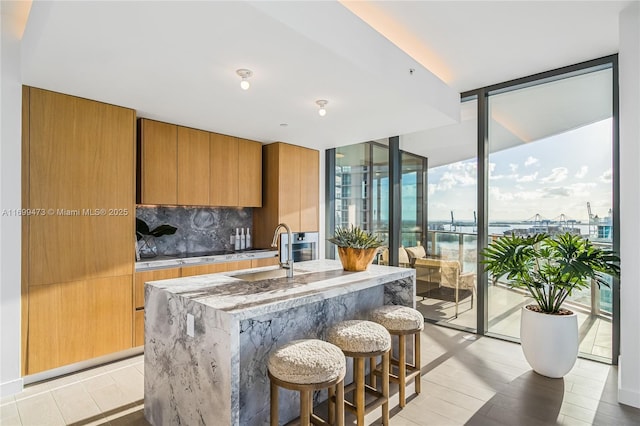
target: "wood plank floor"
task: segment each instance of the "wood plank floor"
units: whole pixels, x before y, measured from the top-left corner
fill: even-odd
[[[397,406],[397,387],[392,387],[391,422],[392,426],[503,425],[511,426],[544,425],[640,425],[640,410],[617,403],[617,367],[581,359],[564,379],[547,379],[532,372],[525,360],[520,345],[427,324],[422,336],[423,345],[422,394],[413,395],[413,385],[408,386],[408,405],[401,411]],[[27,387],[21,394],[2,399],[0,403],[0,424],[34,426],[57,425],[148,425],[143,415],[143,357],[139,356],[83,372]],[[367,424],[380,424],[378,409],[367,416]],[[348,424],[353,424],[353,418],[348,418]]]

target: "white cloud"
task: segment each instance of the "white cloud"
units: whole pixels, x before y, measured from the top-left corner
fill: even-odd
[[[525,167],[528,167],[539,162],[539,159],[535,158],[536,157],[529,156],[525,161],[524,163]]]
[[[565,167],[559,167],[557,168],[553,168],[551,174],[539,180],[544,183],[557,183],[562,181],[566,179],[568,174],[568,169]]]
[[[532,182],[536,180],[538,175],[538,171],[534,173],[529,175],[525,175],[516,179],[517,182]]]
[[[512,173],[515,173],[518,169],[518,164],[512,163],[511,163],[510,162],[509,167]]]
[[[612,169],[607,169],[599,178],[599,179],[601,182],[608,183],[612,182]]]
[[[575,177],[581,179],[585,177],[588,171],[588,166],[584,165],[583,165],[575,175]]]
[[[512,193],[508,192],[502,192],[499,187],[491,187],[489,191],[491,197],[498,201],[510,201],[514,199],[514,197]]]

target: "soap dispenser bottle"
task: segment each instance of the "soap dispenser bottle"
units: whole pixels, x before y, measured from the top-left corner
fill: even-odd
[[[246,245],[246,249],[250,249],[251,247],[251,238],[250,229],[251,228],[247,227],[246,234],[245,233]]]
[[[234,247],[236,251],[239,251],[241,248],[240,236],[239,232],[239,228],[236,228],[235,240]]]
[[[243,250],[246,248],[246,243],[245,239],[244,228],[241,228],[240,231],[240,242],[241,246],[240,249]]]

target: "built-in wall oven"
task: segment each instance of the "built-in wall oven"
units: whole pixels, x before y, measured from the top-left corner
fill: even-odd
[[[297,233],[292,233],[292,253],[294,262],[298,262],[318,259],[319,232],[299,232]],[[288,234],[285,232],[280,234],[280,255],[283,263],[284,262],[288,261]]]

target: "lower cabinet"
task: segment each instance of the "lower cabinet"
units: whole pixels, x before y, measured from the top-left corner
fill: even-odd
[[[115,277],[100,278],[66,283],[30,286],[28,302],[28,343],[26,373],[28,375],[124,350],[132,347],[132,275]]]
[[[133,347],[144,346],[144,309],[134,311],[134,342]]]
[[[253,259],[251,262],[251,266],[252,268],[269,266],[274,266],[279,265],[279,258],[277,257],[270,257],[272,258]]]

